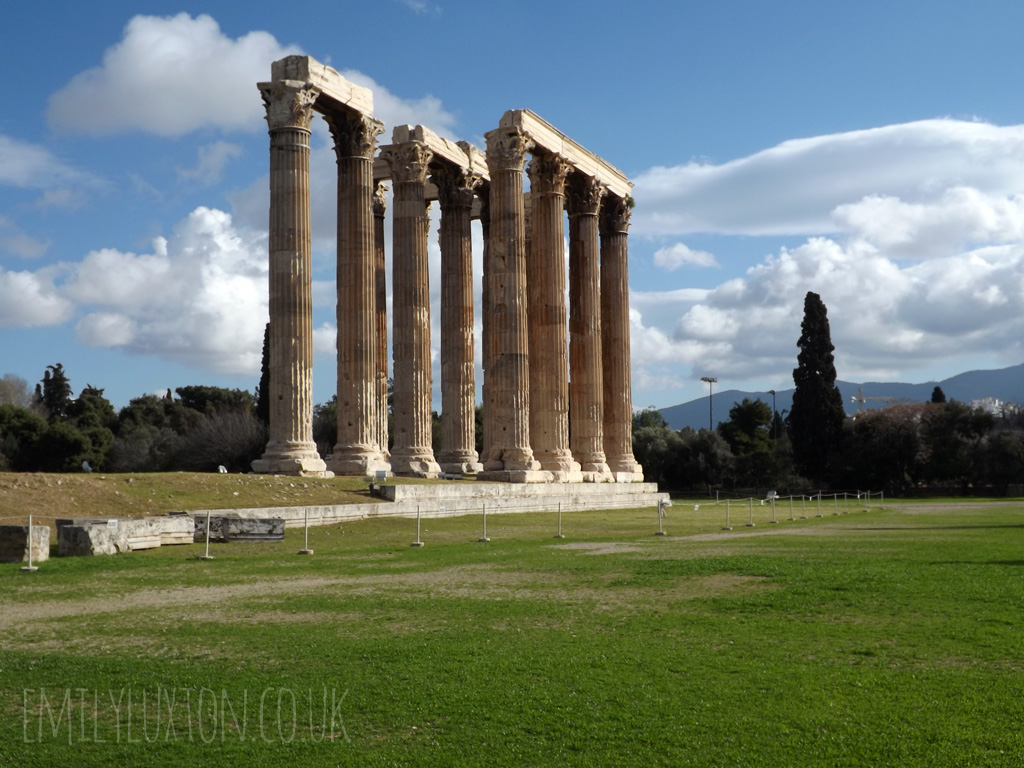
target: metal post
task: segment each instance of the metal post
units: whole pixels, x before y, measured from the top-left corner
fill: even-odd
[[[838,504],[838,495],[836,492],[834,495],[834,510],[833,515],[836,516],[840,515]]]
[[[416,541],[410,545],[414,547],[420,547],[425,545],[421,540],[421,516],[420,505],[417,505],[417,532]]]
[[[817,496],[817,512],[816,517],[820,518],[824,516],[821,511],[821,492]]]
[[[209,509],[207,512],[205,538],[205,554],[198,559],[209,560],[215,559],[209,553],[211,518],[211,512]]]
[[[753,521],[753,501],[752,497],[748,499],[749,509],[749,521],[746,525],[746,527],[755,527],[755,523]]]
[[[556,539],[561,539],[565,538],[562,533],[562,505],[560,501],[558,504],[558,528],[557,532],[555,536]]]
[[[728,531],[733,529],[730,525],[730,504],[728,498],[725,503],[726,505],[726,526],[722,529]]]
[[[483,503],[483,510],[482,514],[483,526],[483,533],[482,537],[477,540],[480,542],[489,542],[490,538],[487,536],[486,521],[486,503]]]
[[[313,550],[309,548],[308,541],[308,507],[304,507],[304,547],[297,553],[300,555],[313,555]]]
[[[789,498],[790,506],[790,514],[788,520],[793,521],[795,520],[794,513],[794,504],[792,494]]]
[[[806,512],[806,506],[805,502],[806,498],[802,493],[801,498],[801,510],[802,512],[801,519],[808,519]]]
[[[38,570],[38,567],[33,565],[32,552],[33,548],[32,523],[32,515],[29,513],[28,518],[27,545],[28,553],[28,562],[27,566],[20,567],[22,572],[34,572]]]
[[[772,495],[771,499],[772,519],[769,523],[776,524],[778,523],[776,517],[776,497]]]

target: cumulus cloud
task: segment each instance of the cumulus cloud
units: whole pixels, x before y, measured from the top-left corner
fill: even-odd
[[[34,272],[25,271],[13,272],[0,267],[0,327],[31,327],[57,325],[66,322],[73,314],[73,304],[61,295],[54,284],[58,272],[52,268],[47,268]]]
[[[711,253],[703,251],[694,251],[683,243],[675,243],[674,245],[657,250],[652,258],[656,265],[669,271],[673,271],[684,266],[707,267],[717,267],[718,263]]]
[[[54,129],[97,136],[139,131],[166,137],[177,137],[201,128],[254,131],[263,128],[264,109],[255,84],[270,77],[269,62],[301,52],[296,46],[283,46],[268,32],[254,31],[234,40],[222,33],[216,21],[208,15],[191,16],[184,12],[173,17],[135,16],[126,26],[121,41],[105,51],[101,65],[77,74],[69,83],[50,97],[47,119]]]
[[[254,373],[259,371],[263,330],[267,316],[267,272],[265,236],[235,229],[230,214],[201,206],[178,224],[170,239],[156,238],[151,254],[135,254],[106,249],[90,252],[73,270],[61,288],[62,297],[75,303],[84,314],[75,327],[79,341],[91,346],[120,347],[133,354],[154,355],[218,373]]]
[[[1024,172],[1024,126],[996,126],[980,122],[936,119],[788,141],[752,155],[718,165],[704,162],[650,169],[635,178],[634,196],[637,201],[632,231],[643,236],[687,235],[695,232],[758,235],[827,234],[837,232],[842,222],[834,220],[831,213],[838,207],[874,196],[898,198],[907,203],[934,203],[953,187],[970,187],[998,197],[1019,193]]]

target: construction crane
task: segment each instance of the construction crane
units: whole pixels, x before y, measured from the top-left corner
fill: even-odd
[[[862,387],[858,387],[858,395],[850,397],[851,402],[859,404],[857,412],[859,414],[863,412],[865,402],[870,401],[896,402],[901,398],[889,397],[864,397]]]

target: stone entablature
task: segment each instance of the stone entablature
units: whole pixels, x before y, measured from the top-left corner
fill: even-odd
[[[624,174],[528,110],[509,110],[487,136],[486,153],[465,141],[451,142],[423,126],[396,126],[390,145],[375,147],[381,124],[373,119],[373,95],[310,57],[292,56],[272,64],[272,81],[261,84],[271,136],[271,430],[266,455],[252,465],[257,472],[367,474],[386,472],[427,478],[446,471],[511,482],[641,481],[643,471],[633,458],[630,442],[632,412],[629,381],[627,233],[632,186]],[[324,114],[334,135],[338,166],[338,442],[326,466],[311,441],[311,326],[308,175],[309,126],[313,110]],[[441,347],[443,447],[436,459],[431,448],[430,310],[427,259],[428,208],[434,200],[440,204],[442,267]],[[478,217],[483,228],[483,453],[476,454],[471,221]],[[386,182],[392,186],[393,266],[394,449],[387,453],[387,310],[383,242]],[[569,307],[565,307],[565,215],[569,220]],[[523,191],[526,170],[531,178],[531,200]]]

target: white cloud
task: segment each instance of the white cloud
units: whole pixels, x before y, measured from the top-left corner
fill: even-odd
[[[0,266],[0,327],[28,327],[58,325],[69,320],[73,311],[73,304],[61,296],[54,285],[54,279],[57,275],[56,269],[48,268],[34,272],[23,271],[17,272],[8,271]]]
[[[228,163],[233,159],[241,156],[243,150],[236,144],[222,141],[200,146],[197,152],[197,165],[190,169],[178,168],[178,178],[187,181],[194,181],[206,186],[211,186],[219,182]]]
[[[717,267],[718,263],[712,254],[704,251],[695,251],[682,243],[675,243],[674,245],[657,250],[653,257],[654,264],[669,271],[673,271],[683,266],[708,267]]]
[[[29,189],[50,189],[76,185],[96,186],[101,183],[98,178],[59,159],[44,146],[27,141],[0,134],[0,184]]]
[[[288,55],[302,53],[297,47],[280,45],[270,33],[255,31],[235,40],[223,34],[213,17],[183,13],[172,17],[136,16],[126,25],[122,40],[105,51],[101,65],[80,73],[49,99],[48,120],[54,129],[97,136],[139,131],[175,138],[201,128],[254,131],[263,128],[264,109],[255,83],[269,79],[269,63]]]
[[[453,130],[458,119],[444,108],[440,99],[428,94],[416,99],[404,98],[396,95],[370,77],[356,70],[345,70],[340,73],[349,81],[372,90],[375,118],[384,122],[386,131],[379,141],[383,143],[389,143],[392,129],[398,125],[423,125],[440,135],[453,140],[458,139]]]
[[[833,209],[873,196],[894,197],[911,204],[937,202],[950,188],[971,187],[998,198],[1021,193],[1024,182],[1024,126],[1001,127],[979,122],[936,119],[789,141],[747,157],[717,165],[701,162],[649,169],[635,179],[634,196],[637,200],[632,231],[642,236],[684,235],[696,232],[759,235],[825,234],[838,231],[840,223],[832,219]]]
[[[85,313],[75,328],[79,340],[90,346],[121,347],[134,354],[153,355],[219,373],[254,373],[259,371],[264,326],[267,318],[267,273],[265,236],[236,230],[229,214],[200,206],[179,223],[170,239],[156,238],[151,254],[135,254],[106,249],[87,254],[63,287],[63,294],[77,303]]]

